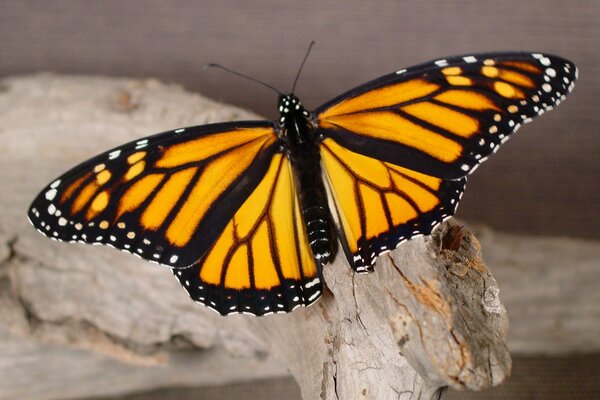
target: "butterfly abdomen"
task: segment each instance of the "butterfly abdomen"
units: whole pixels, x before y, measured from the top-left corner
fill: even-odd
[[[310,246],[315,260],[322,265],[329,262],[332,252],[332,227],[327,204],[327,200],[321,177],[320,159],[318,157],[319,152],[315,152],[305,153],[293,158],[291,163],[295,164],[295,170],[298,183],[300,187],[299,194],[303,217],[306,228],[308,240]]]
[[[326,194],[322,179],[320,155],[316,135],[309,121],[309,114],[304,109],[298,99],[293,94],[280,97],[279,104],[279,109],[281,113],[280,124],[287,146],[288,155],[292,163],[300,200],[303,221],[306,226],[307,238],[314,258],[321,265],[328,263],[333,250],[332,227]]]
[[[322,264],[326,264],[330,261],[331,251],[330,226],[326,210],[324,208],[316,206],[309,209],[305,210],[304,216],[307,224],[308,239],[313,255],[318,262]]]

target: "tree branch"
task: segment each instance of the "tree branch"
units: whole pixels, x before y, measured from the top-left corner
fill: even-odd
[[[104,247],[60,244],[46,240],[25,222],[26,208],[41,187],[67,168],[107,148],[153,133],[179,126],[238,119],[254,119],[253,115],[234,108],[222,106],[176,87],[149,81],[41,75],[4,80],[0,100],[0,139],[6,148],[0,160],[0,176],[2,183],[0,245],[0,398],[69,398],[120,393],[177,384],[206,385],[294,374],[306,399],[389,398],[436,399],[443,385],[476,390],[500,383],[510,371],[510,359],[506,347],[507,319],[496,282],[481,259],[479,242],[466,230],[451,223],[443,225],[432,237],[414,239],[388,255],[381,257],[374,274],[357,276],[349,269],[341,255],[324,272],[328,289],[314,306],[290,314],[258,318],[239,315],[223,318],[189,300],[169,271]],[[514,322],[510,342],[515,350],[559,351],[600,349],[599,304],[595,290],[576,292],[582,279],[592,286],[599,276],[595,262],[600,254],[599,244],[559,239],[533,239],[482,231],[486,259],[498,273]],[[565,297],[560,290],[566,281],[572,288]],[[539,287],[551,287],[555,290],[532,289],[534,279]],[[581,322],[587,329],[576,330]]]

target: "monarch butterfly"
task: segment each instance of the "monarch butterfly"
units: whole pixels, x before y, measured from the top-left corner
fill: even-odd
[[[224,315],[237,312],[258,315],[289,311],[315,302],[322,292],[322,267],[331,260],[338,240],[349,264],[357,272],[371,272],[377,256],[416,236],[428,234],[455,212],[468,176],[522,125],[560,103],[573,88],[578,71],[573,63],[558,57],[534,53],[512,52],[448,57],[397,71],[350,90],[309,112],[292,92],[279,94],[279,120],[232,122],[176,129],[124,144],[80,164],[49,184],[32,203],[28,216],[34,227],[50,238],[62,241],[105,244],[170,267],[192,299]]]

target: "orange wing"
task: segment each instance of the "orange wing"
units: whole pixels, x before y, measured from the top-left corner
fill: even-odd
[[[290,311],[299,306],[312,304],[320,295],[322,291],[320,274],[308,244],[306,229],[302,218],[289,160],[283,154],[275,154],[266,173],[256,188],[230,220],[208,253],[196,264],[189,268],[173,270],[176,276],[193,299],[206,305],[223,315],[240,312],[258,315]]]
[[[392,250],[401,243],[416,235],[428,234],[441,222],[454,213],[464,189],[466,179],[451,181],[416,172],[402,167],[353,152],[341,146],[331,139],[325,139],[321,146],[321,155],[332,199],[337,212],[339,235],[342,246],[351,265],[357,272],[370,272],[377,256],[384,252]]]
[[[130,143],[102,154],[76,167],[56,180],[42,191],[34,201],[29,212],[29,219],[39,231],[51,238],[63,241],[106,244],[135,254],[145,259],[174,267],[189,267],[206,253],[237,210],[263,178],[278,147],[278,140],[273,124],[268,122],[235,122],[180,129],[153,136]]]
[[[558,104],[573,87],[578,72],[572,63],[559,57],[524,53],[497,53],[442,59],[393,73],[358,87],[319,107],[314,114],[321,138],[321,155],[331,197],[337,211],[339,235],[348,260],[356,271],[370,271],[378,255],[417,235],[428,234],[441,222],[455,212],[466,182],[466,176],[492,153],[522,124]]]
[[[577,72],[575,65],[559,57],[525,53],[494,53],[444,59],[399,71],[358,87],[319,107],[315,112],[321,134],[356,152],[424,173],[446,179],[457,179],[468,174],[514,132],[518,127],[561,102],[573,87]]]

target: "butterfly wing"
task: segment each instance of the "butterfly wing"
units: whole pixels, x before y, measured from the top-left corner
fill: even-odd
[[[150,261],[168,265],[192,298],[223,314],[243,312],[259,315],[290,311],[298,306],[311,304],[320,296],[322,289],[320,274],[309,247],[288,160],[279,150],[279,143],[273,124],[266,122],[236,122],[179,129],[132,142],[102,154],[72,169],[45,188],[34,201],[29,212],[29,219],[39,231],[56,240],[106,244],[135,254]]]
[[[223,315],[240,312],[261,315],[277,312],[288,312],[299,306],[312,304],[322,293],[320,273],[309,247],[306,230],[302,218],[290,162],[284,155],[278,153],[272,159],[263,179],[230,220],[210,251],[197,263],[190,268],[174,270],[174,273],[193,299],[206,305]]]
[[[393,250],[399,244],[418,234],[428,234],[442,221],[454,214],[466,182],[466,178],[455,180],[446,180],[417,172],[403,167],[354,152],[336,143],[333,139],[327,138],[321,143],[321,155],[329,191],[337,212],[337,222],[341,244],[352,267],[358,272],[367,272],[371,270],[377,256],[386,251]]]
[[[46,187],[32,203],[28,216],[33,225],[41,232],[51,238],[62,241],[106,244],[137,255],[148,260],[177,268],[190,266],[206,253],[231,219],[235,212],[263,179],[278,148],[278,140],[273,124],[269,122],[234,122],[179,129],[132,142],[99,155],[75,167]]]
[[[314,114],[322,138],[321,153],[329,191],[337,212],[341,243],[352,266],[358,271],[371,270],[377,256],[416,235],[428,234],[441,222],[455,212],[466,182],[466,177],[520,126],[561,102],[573,87],[577,71],[572,63],[559,57],[525,53],[496,53],[442,59],[390,74],[349,91],[318,108]]]
[[[358,87],[319,107],[315,112],[320,132],[350,150],[430,175],[448,179],[457,179],[469,173],[514,132],[518,127],[562,101],[574,85],[577,71],[573,63],[558,57],[525,53],[493,53],[437,60],[390,74]]]

